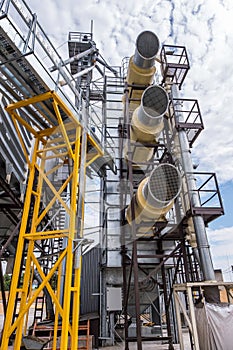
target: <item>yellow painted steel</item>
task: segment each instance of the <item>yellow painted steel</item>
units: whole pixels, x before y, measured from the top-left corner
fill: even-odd
[[[84,194],[82,193],[81,209],[82,223],[79,227],[79,232],[77,232],[77,198],[79,191],[79,174],[80,166],[84,167],[84,178],[86,173],[86,168],[99,157],[103,155],[103,151],[96,141],[88,134],[86,141],[91,146],[92,151],[89,157],[81,158],[82,135],[84,131],[82,126],[76,118],[55,92],[51,91],[44,94],[11,104],[6,109],[12,118],[28,164],[29,174],[21,224],[9,297],[6,318],[2,335],[1,350],[7,350],[10,338],[15,331],[14,349],[19,350],[27,328],[27,317],[29,310],[43,289],[46,288],[53,302],[55,318],[54,325],[53,350],[57,349],[58,322],[61,318],[62,326],[60,349],[64,350],[69,349],[74,350],[78,349],[78,332],[80,288],[80,282],[82,257],[78,255],[79,265],[74,265],[76,251],[80,248],[77,243],[83,236],[84,202]],[[67,241],[67,245],[50,267],[46,276],[35,251],[36,241],[51,240],[51,244],[55,239],[64,237]],[[68,228],[41,231],[41,225],[45,217],[57,202],[65,210],[69,223]],[[27,106],[37,104],[37,111],[40,115],[40,103],[45,101],[51,105],[49,116],[44,119],[44,111],[41,109],[41,118],[46,121],[47,128],[38,127],[38,120],[33,122],[32,117],[29,122],[20,115],[20,109]],[[61,165],[53,165],[49,168],[50,162],[54,157],[65,163],[72,162],[70,174],[61,185],[53,185],[50,178]],[[30,160],[26,153],[26,149],[19,125],[25,128],[34,135],[34,147]],[[25,268],[22,286],[19,287],[18,282],[21,275],[21,264],[23,257],[23,248],[27,245]],[[35,268],[40,276],[41,282],[32,295],[30,292]],[[18,292],[22,295],[19,304],[19,312],[14,321],[12,317]],[[65,266],[64,281],[64,296],[60,299],[60,286],[62,266]],[[48,188],[51,198],[41,211],[44,193]],[[69,185],[71,189],[71,196],[70,203],[65,203],[62,194],[67,191]],[[52,289],[51,280],[56,273],[58,277],[57,291]],[[28,229],[28,221],[31,208],[33,209],[30,229]],[[66,115],[62,118],[61,112]],[[74,280],[71,279],[74,272]],[[73,306],[71,311],[71,299]]]
[[[59,298],[61,290],[61,280],[62,270],[62,266],[60,263],[58,271],[57,286],[57,290],[56,294],[57,298]],[[59,313],[57,307],[55,310],[54,331],[53,334],[54,335],[54,339],[57,339],[58,329]],[[56,350],[57,348],[57,341],[54,341],[53,344],[52,350]]]

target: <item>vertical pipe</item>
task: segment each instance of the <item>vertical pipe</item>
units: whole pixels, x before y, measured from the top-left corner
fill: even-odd
[[[169,338],[169,349],[171,348],[172,342],[172,337],[171,326],[170,315],[168,303],[168,295],[167,291],[166,276],[165,268],[164,264],[162,264],[161,269],[162,278],[163,284],[164,297],[165,311],[166,317],[167,333],[168,337],[171,337],[171,341]],[[173,347],[172,348],[173,350]]]
[[[205,280],[215,280],[215,277],[213,265],[211,257],[210,250],[203,217],[199,215],[195,215],[193,219],[196,235],[201,267],[203,274]],[[180,143],[182,163],[184,171],[187,177],[187,181],[188,187],[190,193],[191,201],[191,205],[195,207],[199,207],[200,203],[198,195],[196,188],[195,179],[193,173],[193,167],[187,135],[185,130],[180,129],[178,132],[179,141]],[[173,84],[172,87],[172,97],[177,98],[179,97],[177,85]],[[177,115],[176,118],[182,118],[182,115]]]
[[[123,272],[123,307],[124,323],[125,341],[125,350],[129,350],[128,335],[128,326],[129,326],[128,322],[127,301],[126,297],[127,295],[127,275],[126,256],[126,248],[124,244],[121,249],[122,258]]]
[[[106,269],[102,269],[101,274],[101,288],[100,292],[101,296],[101,308],[102,306],[101,313],[101,330],[102,346],[106,346],[107,332],[107,314],[106,307],[107,301],[106,303],[107,298],[106,293]]]
[[[137,246],[136,234],[135,211],[135,201],[133,198],[134,193],[133,188],[133,184],[132,153],[130,143],[130,134],[129,111],[129,102],[127,86],[126,87],[126,91],[127,91],[126,95],[125,112],[125,120],[127,129],[128,143],[128,148],[129,152],[128,153],[128,175],[130,186],[130,195],[132,199],[131,207],[131,211],[132,223],[131,230],[133,239],[132,250],[132,258],[134,281],[135,308],[136,316],[136,321],[137,343],[137,350],[142,350],[142,338],[141,334],[140,311],[140,305],[139,288],[138,281],[139,283],[138,274],[138,269]]]
[[[99,219],[100,231],[99,229],[100,257],[100,265],[103,266],[105,265],[106,261],[104,260],[106,255],[106,247],[103,243],[103,239],[106,230],[105,225],[105,219],[106,187],[106,170],[104,176],[100,178],[100,202]],[[100,285],[99,294],[99,321],[100,337],[105,336],[106,334],[106,300],[103,296],[103,292],[105,287],[105,271],[100,268],[99,281]],[[101,138],[101,144],[104,145],[106,144],[106,126],[107,122],[106,107],[106,77],[104,77],[104,86],[103,90],[104,98],[104,105],[102,102],[102,117]]]
[[[142,339],[141,330],[140,311],[140,302],[139,289],[138,284],[139,286],[138,270],[137,251],[137,242],[138,241],[134,240],[133,245],[133,272],[134,278],[135,292],[134,290],[135,296],[135,301],[136,321],[136,326],[137,344],[137,348],[138,350],[142,350]]]
[[[120,182],[120,213],[121,222],[120,229],[121,235],[120,239],[121,245],[122,267],[123,284],[122,288],[123,294],[123,308],[124,326],[125,346],[125,350],[129,350],[128,333],[128,320],[127,285],[127,268],[126,255],[127,253],[125,235],[125,228],[124,223],[125,217],[124,213],[125,201],[125,192],[123,188],[123,181],[124,177],[123,170],[123,137],[124,137],[122,124],[119,124],[118,128],[119,136],[119,160]],[[128,91],[125,91],[126,100],[128,101]],[[124,117],[125,115],[125,109],[124,111]]]

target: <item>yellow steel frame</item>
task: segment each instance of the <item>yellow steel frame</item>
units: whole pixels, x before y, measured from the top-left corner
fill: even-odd
[[[84,165],[84,169],[97,158],[103,155],[102,150],[92,137],[88,133],[87,141],[92,147],[91,155],[87,155],[82,160],[81,153],[81,147],[83,127],[55,92],[48,92],[10,105],[5,108],[11,116],[28,164],[29,174],[21,226],[15,260],[7,311],[2,337],[1,350],[7,350],[10,337],[15,333],[14,349],[20,349],[23,335],[26,335],[27,323],[29,310],[42,290],[46,287],[54,304],[55,321],[54,325],[53,350],[57,349],[58,321],[60,317],[62,321],[62,329],[60,341],[60,349],[78,349],[78,332],[80,285],[81,257],[78,267],[74,265],[74,259],[76,240],[83,237],[83,227],[77,233],[77,200],[79,188],[79,168]],[[67,245],[60,254],[46,276],[34,251],[36,241],[49,240],[66,237]],[[69,220],[69,228],[49,230],[41,232],[40,225],[45,216],[57,201],[64,208]],[[38,121],[33,124],[33,121],[22,117],[21,109],[36,106],[36,110],[40,115],[40,108],[45,102],[50,104],[53,110],[54,121],[49,124],[46,118],[46,128],[40,127]],[[50,176],[58,169],[60,165],[49,168],[49,162],[56,157],[61,162],[72,162],[71,172],[65,182],[58,189],[50,180]],[[27,153],[24,141],[19,128],[20,124],[34,135],[34,148],[30,159]],[[40,203],[42,202],[43,188],[46,185],[54,196],[41,212]],[[23,251],[25,242],[28,246],[22,286],[19,288],[18,283],[21,272],[21,262],[23,258]],[[31,285],[35,268],[39,272],[42,282],[32,295],[31,293]],[[65,265],[64,295],[62,302],[59,298],[60,292],[61,269]],[[67,189],[68,183],[71,189],[70,204],[65,203],[61,195]],[[21,294],[18,316],[12,321],[17,294]],[[50,281],[54,274],[58,275],[57,291],[53,290]],[[29,233],[26,229],[29,215],[29,209],[33,205],[33,213]],[[81,212],[84,216],[84,196],[83,196]],[[45,121],[43,109],[41,107],[41,118]],[[36,189],[32,186],[37,179]],[[73,302],[71,311],[71,298]]]

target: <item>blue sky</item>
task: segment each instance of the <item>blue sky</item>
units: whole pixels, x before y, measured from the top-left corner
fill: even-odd
[[[143,0],[129,0],[125,2],[114,0],[69,0],[65,1],[55,0],[28,0],[27,3],[38,16],[38,20],[63,57],[67,59],[67,40],[69,31],[90,31],[91,19],[94,25],[94,39],[101,54],[112,65],[120,65],[123,57],[133,55],[136,37],[143,30],[151,30],[157,34],[161,43],[180,45],[186,46],[191,66],[182,90],[183,97],[198,99],[204,121],[205,128],[194,145],[192,152],[194,159],[199,162],[198,171],[216,172],[219,182],[225,210],[225,215],[210,224],[208,230],[209,239],[215,268],[222,268],[225,272],[233,262],[233,218],[232,214],[233,184],[233,120],[232,116],[233,106],[232,92],[233,82],[233,67],[232,63],[233,51],[233,31],[231,30],[233,14],[233,0]],[[223,276],[230,281],[233,276],[228,272]]]
[[[214,221],[210,224],[207,230],[213,259],[215,268],[222,268],[225,280],[229,281],[233,281],[233,272],[230,265],[233,265],[233,230],[232,223],[233,225],[232,210],[232,202],[233,186],[232,182],[228,181],[220,185],[221,196],[222,196],[225,214]]]
[[[220,229],[224,227],[231,227],[233,223],[232,210],[233,185],[232,182],[228,181],[220,185],[220,190],[223,202],[224,209],[225,211],[225,215],[220,217],[214,221],[213,222],[210,226],[214,229]]]

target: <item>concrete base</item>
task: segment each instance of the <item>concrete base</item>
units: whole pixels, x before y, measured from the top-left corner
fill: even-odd
[[[165,344],[164,342],[157,342],[153,341],[149,342],[148,341],[146,342],[142,342],[142,349],[145,350],[170,350],[169,348],[169,344]],[[123,343],[117,343],[116,345],[109,347],[100,347],[99,350],[125,350],[125,343],[121,342]],[[183,331],[183,335],[185,350],[191,350],[191,347],[189,339],[189,334],[187,329],[184,329]],[[129,349],[132,350],[137,350],[137,343],[129,343]],[[174,350],[180,350],[180,345],[178,344],[174,344]]]

